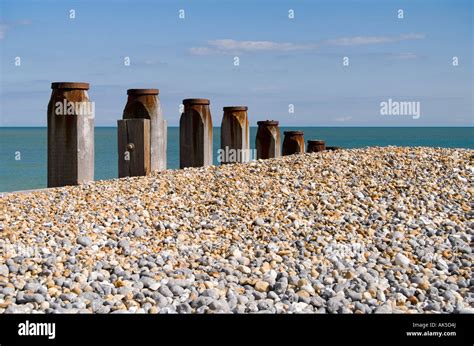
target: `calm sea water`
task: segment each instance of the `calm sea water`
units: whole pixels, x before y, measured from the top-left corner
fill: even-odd
[[[423,146],[474,149],[474,127],[460,128],[321,128],[314,127],[298,128],[282,127],[280,131],[303,129],[305,134],[305,139],[325,139],[328,146],[338,146],[349,148],[396,145],[401,146]],[[46,187],[47,179],[47,128],[24,128],[2,127],[0,131],[0,191],[13,191]],[[117,178],[117,139],[116,128],[112,127],[95,128],[95,180]],[[168,168],[175,169],[179,167],[179,128],[171,126],[168,130]],[[214,128],[214,151],[216,156],[213,162],[217,163],[217,150],[220,146],[220,128]],[[256,127],[250,128],[251,147],[255,148]]]

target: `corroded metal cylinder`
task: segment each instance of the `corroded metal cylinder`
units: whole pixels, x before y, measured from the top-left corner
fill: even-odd
[[[257,122],[258,128],[256,137],[256,141],[257,159],[264,159],[280,157],[281,153],[280,130],[278,126],[279,122],[271,120]]]
[[[90,102],[87,91],[89,87],[89,83],[52,82],[52,92],[48,107],[47,121],[48,125],[48,187],[56,187],[68,185],[75,185],[94,180],[94,126],[95,108],[94,103]]]
[[[316,152],[320,152],[325,150],[326,149],[325,142],[324,140],[308,140],[307,143],[307,152],[309,153]]]
[[[158,95],[160,91],[157,89],[127,89],[128,100],[123,112],[123,119],[149,119],[150,121],[150,168],[152,171],[157,170],[165,170],[167,166],[167,123],[163,116]]]
[[[295,154],[300,153],[305,153],[304,133],[301,131],[285,131],[284,134],[285,135],[283,145],[282,154],[283,156]]]
[[[212,165],[213,161],[213,131],[211,114],[209,106],[211,102],[207,99],[183,99],[184,110],[180,119],[180,168],[191,167],[196,167]]]
[[[221,164],[240,162],[248,162],[250,158],[249,133],[249,126],[247,112],[248,107],[244,106],[223,107],[224,113],[221,126],[221,149],[219,157]]]

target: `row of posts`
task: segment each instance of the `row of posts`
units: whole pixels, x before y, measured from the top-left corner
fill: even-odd
[[[52,84],[52,93],[48,108],[48,187],[74,185],[94,180],[94,107],[87,94],[89,83],[75,83],[61,82]],[[128,89],[128,99],[124,109],[122,119],[118,121],[117,133],[118,137],[118,177],[148,175],[150,171],[166,169],[167,133],[167,123],[163,116],[158,95],[159,89]],[[184,109],[180,119],[180,168],[213,165],[213,127],[209,99],[184,99],[183,103]],[[244,106],[223,107],[224,113],[221,126],[221,163],[246,162],[250,160],[248,108]],[[303,131],[285,131],[282,151],[281,151],[279,121],[268,120],[257,122],[258,126],[256,138],[256,159],[266,159],[306,152]],[[326,147],[323,140],[308,140],[307,152],[317,152],[338,147]]]

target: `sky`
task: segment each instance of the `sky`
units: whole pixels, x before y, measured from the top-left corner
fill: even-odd
[[[241,0],[178,0],[158,1],[136,0],[68,1],[0,0],[0,126],[46,126],[51,81],[90,82],[89,98],[95,102],[95,126],[114,126],[122,116],[128,88],[158,88],[164,116],[171,127],[179,124],[179,106],[184,98],[210,98],[214,126],[220,126],[223,106],[247,105],[251,127],[259,120],[274,119],[284,126],[474,126],[473,77],[473,4],[471,0],[428,1],[332,0],[251,1]],[[397,102],[416,102],[420,108],[420,116],[381,114],[381,104],[390,100]],[[129,67],[124,63],[127,56],[130,60]],[[454,56],[459,64],[453,66]]]

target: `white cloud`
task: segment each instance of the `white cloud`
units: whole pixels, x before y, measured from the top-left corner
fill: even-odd
[[[230,39],[223,39],[225,40],[220,40],[208,41],[209,45],[217,49],[222,50],[250,51],[286,51],[302,49],[308,49],[313,45],[299,45],[291,43],[281,43],[269,41],[238,41]]]
[[[11,23],[4,22],[0,22],[0,40],[5,38],[6,36],[7,31],[10,30],[16,26],[25,25],[29,25],[32,23],[31,20],[27,19],[23,19],[25,20],[20,20],[16,22],[9,22]]]
[[[402,41],[422,39],[426,36],[423,34],[406,34],[397,36],[367,36],[345,37],[335,39],[325,40],[314,43],[310,43],[300,44],[288,42],[262,41],[241,41],[230,39],[211,40],[207,42],[207,46],[195,47],[190,48],[190,53],[194,55],[229,54],[235,54],[249,52],[283,52],[305,50],[313,50],[323,46],[358,46],[400,42]]]
[[[421,33],[413,33],[409,34],[404,34],[400,35],[400,39],[403,40],[410,40],[423,39],[425,38],[425,34]]]
[[[3,39],[5,37],[6,33],[9,28],[10,27],[6,24],[2,23],[0,23],[0,39]]]
[[[352,120],[353,117],[351,116],[348,116],[344,117],[340,117],[333,119],[337,122],[346,122]]]
[[[191,54],[196,55],[208,55],[213,54],[213,50],[207,47],[191,47],[190,50]]]
[[[15,23],[17,25],[31,25],[32,23],[33,22],[29,19],[22,19]]]
[[[316,45],[312,44],[297,44],[285,42],[261,41],[241,41],[230,39],[223,39],[219,40],[212,40],[207,42],[208,45],[203,47],[191,47],[190,52],[195,55],[225,54],[233,54],[245,52],[291,51],[316,48]]]
[[[405,52],[403,53],[393,54],[389,56],[389,59],[394,60],[410,60],[417,59],[420,57],[416,54],[411,52]]]
[[[141,64],[151,66],[166,65],[168,64],[164,61],[156,59],[146,59],[141,62],[138,62],[138,64]]]
[[[393,36],[366,36],[346,37],[335,39],[323,41],[323,45],[336,46],[352,46],[369,45],[378,44],[393,43],[410,40],[424,39],[426,35],[422,34],[403,34],[405,35]]]
[[[374,37],[376,36],[370,37],[359,36],[357,37],[346,37],[328,40],[324,41],[324,44],[330,46],[353,46],[364,45],[377,44],[386,43],[390,41],[390,37]]]

